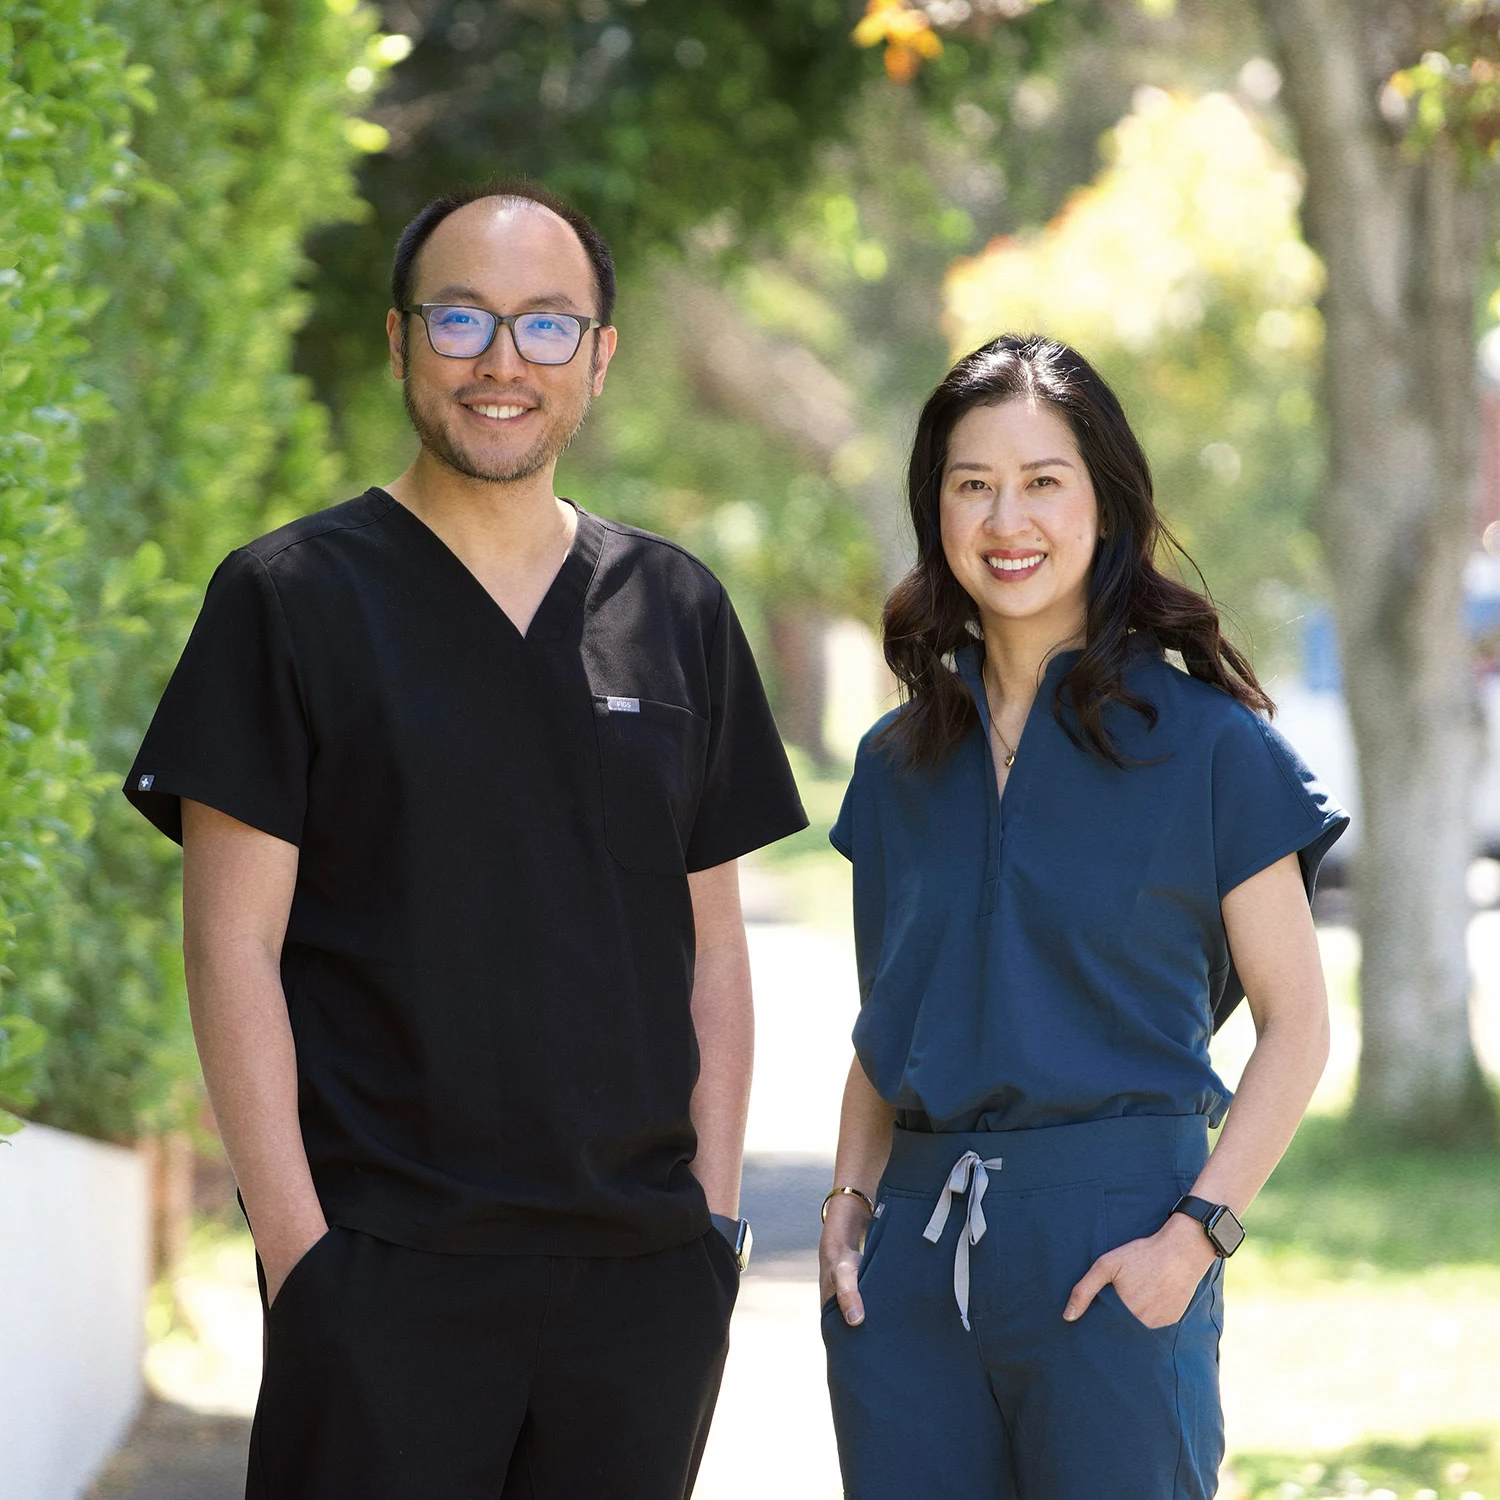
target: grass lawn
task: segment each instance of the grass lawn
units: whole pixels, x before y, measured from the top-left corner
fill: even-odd
[[[1340,1118],[1312,1116],[1249,1215],[1251,1238],[1229,1268],[1224,1366],[1226,1412],[1238,1495],[1256,1500],[1363,1494],[1386,1500],[1500,1498],[1500,1161],[1489,1155],[1394,1154],[1369,1152]]]

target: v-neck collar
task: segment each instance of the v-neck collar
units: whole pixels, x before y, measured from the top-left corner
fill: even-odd
[[[955,652],[955,666],[972,695],[980,720],[982,762],[989,827],[981,911],[987,915],[995,911],[1007,837],[1014,832],[1015,811],[1023,795],[1017,784],[1027,775],[1034,750],[1029,743],[1036,737],[1029,732],[1038,712],[1050,713],[1053,689],[1058,678],[1082,653],[1077,650],[1058,652],[1049,660],[1027,714],[1002,793],[997,783],[990,725],[989,705],[982,678],[983,643],[977,640]]]
[[[1052,715],[1057,683],[1084,654],[1079,647],[1058,651],[1048,659],[1015,748],[1003,794],[997,784],[990,721],[989,703],[982,676],[983,642],[976,639],[955,652],[955,667],[972,695],[979,717],[987,787],[987,801],[994,830],[991,846],[991,880],[997,874],[1001,843],[1021,797],[1015,786],[1037,751],[1025,752],[1028,739],[1036,739],[1030,732],[1038,713]],[[1160,655],[1160,642],[1150,630],[1136,630],[1129,636],[1129,663],[1133,665],[1146,655]],[[1004,817],[1008,809],[1012,817]]]
[[[605,530],[601,522],[571,500],[565,500],[576,512],[577,522],[571,546],[523,634],[474,573],[427,523],[386,491],[375,486],[372,493],[386,500],[390,507],[402,515],[419,537],[425,538],[428,550],[445,560],[442,565],[460,574],[519,644],[526,644],[560,635],[580,607],[601,554]]]
[[[970,692],[979,714],[987,755],[992,755],[990,744],[990,708],[982,677],[983,645],[977,640],[955,652],[955,666]],[[1014,748],[1014,755],[1006,785],[1008,793],[1037,706],[1045,694],[1051,699],[1051,689],[1057,681],[1083,655],[1079,648],[1056,652],[1048,661],[1029,709],[1022,733]],[[996,797],[1003,801],[999,789],[995,787]]]
[[[957,650],[954,655],[955,667],[969,689],[979,711],[987,743],[989,732],[989,708],[982,677],[983,645],[982,640],[976,639]],[[1080,647],[1055,652],[1047,661],[1032,707],[1080,659],[1083,653]],[[1133,665],[1143,656],[1161,654],[1161,645],[1154,632],[1143,629],[1131,631],[1128,640],[1128,665]],[[1032,722],[1028,712],[1027,726]]]

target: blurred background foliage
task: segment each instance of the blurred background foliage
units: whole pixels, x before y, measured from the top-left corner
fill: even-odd
[[[960,343],[1046,320],[1049,287],[1076,266],[1065,326],[1115,377],[1157,460],[1168,511],[1223,601],[1253,624],[1266,587],[1317,588],[1303,514],[1318,471],[1307,384],[1317,353],[1316,268],[1295,234],[1296,179],[1265,110],[1275,84],[1239,76],[1256,43],[1244,18],[1201,0],[1164,15],[1129,0],[1053,2],[940,50],[905,89],[891,85],[878,52],[852,44],[856,0],[389,0],[378,13],[348,0],[73,0],[19,13],[7,37],[9,108],[53,122],[7,154],[0,222],[17,226],[0,313],[14,331],[1,395],[14,455],[2,480],[6,716],[3,839],[9,977],[0,1011],[46,1028],[47,1047],[0,1077],[4,1099],[24,1103],[23,1071],[34,1071],[31,1117],[117,1139],[190,1120],[200,1103],[181,980],[178,859],[115,792],[219,559],[241,540],[400,472],[412,450],[381,331],[391,244],[421,203],[453,182],[515,172],[538,176],[596,218],[619,259],[621,350],[605,394],[563,465],[563,487],[591,509],[677,537],[725,577],[757,642],[783,727],[813,773],[837,760],[825,739],[824,628],[839,617],[875,622],[883,592],[906,561],[900,482],[914,412]]]
[[[957,349],[1008,327],[1046,327],[1083,345],[1116,383],[1154,458],[1164,509],[1219,599],[1274,668],[1295,649],[1282,624],[1325,585],[1307,517],[1322,465],[1316,399],[1319,267],[1296,230],[1300,179],[1252,13],[1203,0],[1056,0],[950,34],[903,87],[890,82],[880,49],[853,45],[860,0],[387,0],[379,9],[333,0],[49,0],[6,23],[4,107],[13,123],[0,180],[0,313],[9,346],[1,382],[0,569],[4,700],[0,1012],[47,1029],[38,1073],[15,1024],[0,1099],[20,1105],[31,1072],[35,1118],[120,1139],[190,1119],[200,1103],[180,977],[177,857],[115,791],[218,561],[237,542],[398,473],[413,451],[381,330],[390,250],[402,225],[431,195],[460,180],[530,172],[595,216],[619,258],[621,347],[605,394],[562,465],[562,487],[592,509],[678,537],[725,577],[751,629],[785,730],[811,774],[836,771],[841,748],[825,740],[824,631],[838,618],[871,623],[906,558],[900,483],[915,411]]]
[[[58,905],[78,847],[91,829],[97,790],[88,755],[68,714],[84,635],[68,594],[68,568],[84,541],[72,503],[82,477],[86,422],[101,417],[104,403],[84,379],[85,327],[108,295],[84,274],[76,249],[83,234],[122,199],[134,165],[127,143],[132,101],[140,103],[140,73],[128,59],[124,40],[80,6],[21,9],[0,20],[0,137],[4,142],[0,168],[0,299],[0,1105],[31,1103],[28,1080],[42,1035],[26,1012],[26,974],[36,959],[39,915]],[[0,1108],[0,1132],[15,1122]]]
[[[117,787],[190,628],[210,572],[229,549],[279,521],[326,504],[339,490],[342,466],[323,411],[291,368],[291,337],[306,315],[303,239],[317,226],[361,212],[353,181],[351,69],[383,70],[374,14],[316,0],[285,5],[253,0],[108,0],[72,6],[77,23],[64,31],[53,3],[12,23],[11,87],[56,90],[58,129],[36,132],[29,158],[8,141],[0,222],[15,214],[29,232],[0,317],[30,321],[7,359],[32,358],[32,373],[10,393],[12,442],[38,434],[0,476],[0,543],[25,571],[28,587],[6,587],[5,603],[18,619],[5,705],[9,745],[26,748],[28,776],[4,775],[4,797],[38,789],[24,817],[5,809],[3,835],[49,841],[46,887],[5,876],[5,900],[19,911],[5,1007],[45,1028],[28,1117],[103,1137],[128,1138],[195,1117],[200,1096],[180,963],[180,859],[119,797]],[[45,301],[29,307],[23,275],[31,268]],[[55,182],[56,206],[35,195]]]

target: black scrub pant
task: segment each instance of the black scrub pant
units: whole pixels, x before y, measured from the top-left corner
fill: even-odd
[[[448,1255],[413,1251],[347,1228],[334,1228],[295,1265],[266,1316],[263,1378],[250,1444],[246,1500],[683,1500],[692,1490],[720,1383],[739,1276],[731,1249],[716,1231],[667,1251],[635,1257],[586,1258],[521,1255]]]

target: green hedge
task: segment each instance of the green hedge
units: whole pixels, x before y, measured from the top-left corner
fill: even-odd
[[[383,63],[371,13],[343,0],[113,0],[101,11],[128,43],[131,60],[150,69],[152,107],[137,114],[132,140],[142,176],[130,200],[88,232],[81,250],[86,279],[110,292],[94,324],[91,372],[114,414],[91,429],[86,479],[75,506],[87,538],[68,583],[88,649],[76,669],[74,723],[87,739],[106,787],[95,805],[96,823],[19,974],[18,992],[48,1031],[32,1118],[108,1138],[173,1127],[195,1113],[200,1087],[187,1016],[180,955],[180,861],[177,851],[124,803],[117,790],[194,618],[208,577],[223,554],[279,521],[343,498],[324,413],[291,370],[291,342],[306,313],[302,242],[312,228],[359,214],[352,174],[362,130],[356,114]]]
[[[91,762],[70,718],[70,665],[84,647],[68,592],[68,569],[82,542],[70,503],[82,476],[84,424],[105,410],[99,394],[86,383],[90,369],[85,329],[104,297],[81,263],[81,237],[121,195],[132,171],[125,130],[141,76],[129,67],[120,35],[99,22],[88,0],[51,0],[44,6],[21,6],[0,21],[0,418],[0,1101],[17,1107],[30,1103],[29,1084],[42,1035],[29,1011],[23,974],[67,874],[66,853],[90,832]],[[0,1108],[0,1131],[15,1127],[15,1118]]]

